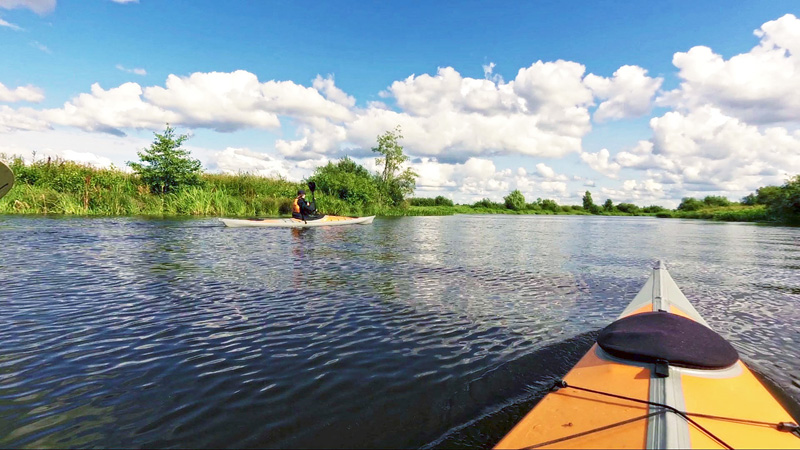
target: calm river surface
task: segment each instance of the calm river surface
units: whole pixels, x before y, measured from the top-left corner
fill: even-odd
[[[177,220],[56,218],[0,216],[0,447],[323,447],[328,448],[489,447],[501,438],[585,352],[598,332],[618,315],[645,282],[656,259],[663,259],[679,286],[713,328],[733,343],[747,363],[800,403],[800,229],[668,219],[561,216],[465,216],[376,219],[373,225],[315,229],[227,229],[212,219]]]

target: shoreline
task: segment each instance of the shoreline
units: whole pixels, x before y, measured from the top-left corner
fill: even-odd
[[[679,219],[702,220],[717,222],[727,222],[750,223],[765,225],[793,226],[790,224],[767,220],[756,220],[752,218],[762,216],[751,214],[738,217],[729,211],[667,211],[656,213],[627,213],[617,212],[594,214],[581,211],[532,211],[494,210],[482,208],[476,208],[466,205],[456,205],[451,207],[410,207],[406,209],[396,209],[386,210],[374,215],[380,218],[409,217],[427,217],[465,215],[513,215],[572,216],[614,217],[646,217],[666,219]],[[203,214],[185,213],[134,212],[123,214],[105,214],[55,211],[51,210],[47,211],[42,210],[21,212],[7,211],[0,207],[0,216],[65,218],[65,217],[88,218],[120,218],[139,217],[149,219],[210,219],[224,217],[241,219],[248,218],[290,218],[292,214],[220,214],[213,212]],[[364,217],[351,214],[331,213],[327,215],[341,215],[353,217]]]

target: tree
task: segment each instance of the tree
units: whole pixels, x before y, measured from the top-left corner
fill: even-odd
[[[348,157],[344,157],[336,163],[330,162],[324,166],[318,167],[308,181],[315,182],[320,192],[337,197],[352,204],[364,204],[374,201],[378,194],[378,189],[374,178],[368,170]]]
[[[606,211],[611,211],[615,208],[611,199],[607,199],[604,204],[602,208]]]
[[[651,205],[646,207],[642,208],[642,211],[646,213],[657,213],[662,212],[666,210],[665,208],[658,205]]]
[[[723,196],[712,196],[708,195],[703,199],[703,203],[709,206],[728,206],[731,204],[730,200]]]
[[[499,203],[493,202],[487,198],[483,198],[472,205],[473,208],[477,208],[498,209],[502,209],[503,205]]]
[[[616,206],[618,210],[625,213],[634,214],[638,212],[639,212],[640,208],[636,205],[629,203],[621,203]]]
[[[594,208],[593,207],[595,206],[590,192],[587,190],[582,198],[583,204],[583,208],[587,211],[588,211],[592,212]]]
[[[677,209],[683,211],[695,211],[701,209],[705,204],[699,200],[692,197],[686,197],[682,199],[682,200]]]
[[[139,163],[128,161],[127,163],[148,187],[154,193],[162,194],[178,190],[184,187],[197,185],[201,184],[200,175],[202,171],[200,161],[190,157],[190,151],[180,148],[183,142],[188,139],[188,135],[181,135],[176,138],[174,129],[167,124],[163,134],[154,133],[156,138],[151,146],[137,153],[140,159]]]
[[[741,204],[749,206],[753,206],[757,204],[757,198],[755,194],[751,193],[741,199]]]
[[[777,218],[780,222],[800,223],[800,175],[797,175],[778,188],[777,194],[773,193],[771,197],[766,204],[769,214]]]
[[[401,171],[403,163],[407,162],[410,158],[403,153],[403,147],[397,142],[403,137],[399,126],[393,131],[388,131],[378,137],[378,146],[371,150],[384,156],[375,160],[378,166],[384,166],[377,176],[380,192],[383,198],[393,205],[398,205],[404,200],[405,196],[413,193],[416,185],[417,174],[410,168]]]
[[[757,189],[756,194],[756,204],[760,204],[767,205],[775,202],[781,197],[782,191],[781,187],[775,186],[765,186]]]
[[[544,210],[549,210],[555,212],[559,210],[559,206],[556,201],[555,201],[551,199],[545,199],[541,201],[541,208]]]
[[[514,210],[521,210],[525,208],[525,199],[522,193],[518,190],[513,190],[508,196],[504,197],[505,204],[506,208]]]
[[[437,196],[434,200],[435,206],[454,206],[454,202],[452,200],[440,195],[441,196]]]

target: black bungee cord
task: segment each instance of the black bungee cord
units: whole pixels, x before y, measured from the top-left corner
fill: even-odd
[[[768,426],[779,431],[792,433],[800,437],[800,426],[794,423],[786,422],[775,423],[695,413],[680,411],[672,406],[661,403],[648,401],[572,385],[563,380],[557,380],[551,388],[553,392],[563,388],[568,388],[653,406],[664,408],[664,410],[652,412],[648,414],[568,436],[526,447],[526,449],[533,449],[603,431],[667,412],[672,412],[682,417],[720,445],[726,449],[733,450],[730,445],[688,416],[731,421],[753,425]]]

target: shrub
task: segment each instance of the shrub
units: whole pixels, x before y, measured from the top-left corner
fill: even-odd
[[[647,213],[658,213],[666,210],[666,209],[660,206],[656,205],[651,205],[646,207],[642,208],[642,212]]]
[[[505,207],[504,205],[499,203],[493,202],[489,198],[485,198],[471,205],[475,208],[499,209],[504,209]]]
[[[506,208],[517,211],[521,210],[525,208],[525,199],[522,193],[518,190],[513,190],[508,196],[504,197],[505,204]]]
[[[429,207],[435,206],[436,202],[435,198],[426,198],[423,197],[419,198],[413,198],[409,199],[410,206]]]
[[[677,209],[681,211],[696,211],[700,209],[704,206],[704,203],[694,198],[690,197],[684,197],[679,205]]]
[[[616,207],[619,211],[630,214],[635,214],[639,212],[640,208],[636,205],[629,203],[621,203],[616,206]]]
[[[348,157],[344,157],[337,162],[330,162],[326,165],[317,168],[308,181],[316,183],[318,191],[338,198],[354,205],[362,205],[373,202],[378,201],[379,191],[376,178],[368,170]]]
[[[732,203],[725,197],[721,196],[706,196],[703,200],[703,204],[710,206],[728,206]]]
[[[555,212],[559,210],[559,206],[554,200],[548,199],[546,199],[541,201],[541,207],[543,210],[547,210]]]
[[[435,206],[454,206],[454,202],[452,200],[440,195],[436,197],[434,202]]]

